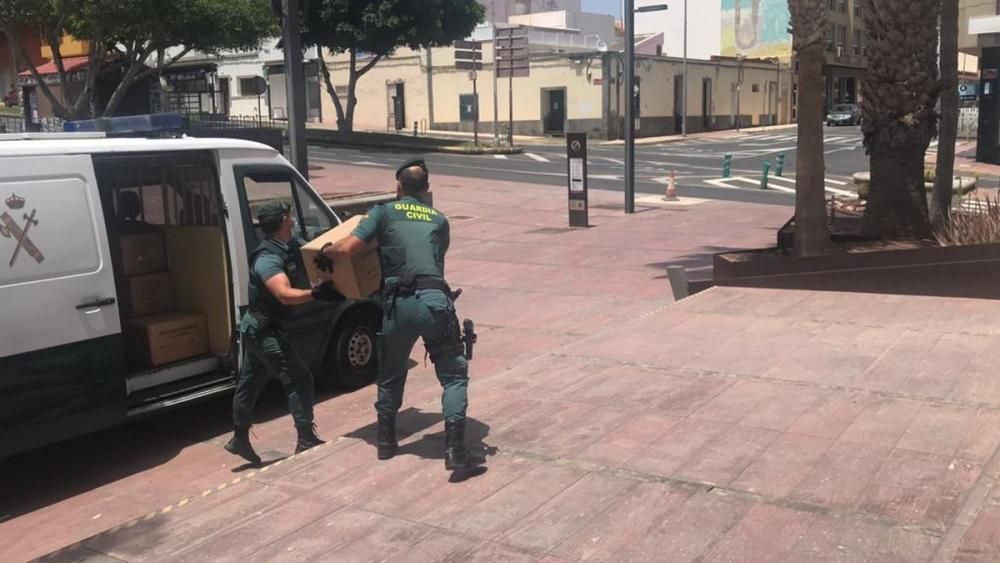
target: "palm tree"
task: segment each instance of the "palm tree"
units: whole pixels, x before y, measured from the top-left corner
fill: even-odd
[[[959,107],[958,90],[958,44],[959,22],[959,0],[942,0],[941,24],[940,28],[941,46],[940,62],[941,76],[941,115],[938,154],[936,166],[936,177],[930,205],[930,217],[932,226],[935,231],[940,231],[949,219],[953,190],[955,147],[957,136]]]
[[[868,67],[863,83],[863,132],[870,157],[871,187],[864,219],[865,233],[889,239],[906,238],[926,238],[930,236],[927,199],[924,184],[924,156],[931,140],[936,134],[937,119],[935,106],[939,90],[937,66],[938,22],[941,0],[865,0],[865,22],[868,35],[869,53]]]
[[[795,253],[799,256],[821,254],[827,247],[830,241],[826,223],[825,192],[825,159],[823,149],[823,66],[825,61],[823,40],[827,17],[827,0],[788,0],[793,38],[794,55],[798,58],[798,127],[796,167]]]

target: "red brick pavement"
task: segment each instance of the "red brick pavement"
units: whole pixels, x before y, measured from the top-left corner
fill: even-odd
[[[563,191],[553,188],[436,178],[436,202],[453,217],[455,242],[448,277],[467,291],[459,303],[461,313],[481,320],[483,332],[472,374],[470,434],[489,471],[460,483],[450,483],[442,467],[438,387],[417,353],[402,417],[402,455],[386,463],[374,460],[371,387],[318,405],[318,425],[331,444],[255,471],[230,472],[234,464],[221,453],[224,433],[191,443],[172,459],[1,523],[3,560],[30,558],[81,540],[52,557],[56,560],[465,561],[921,561],[930,560],[995,561],[1000,555],[1000,495],[993,486],[1000,473],[1000,386],[995,377],[1000,306],[988,301],[719,288],[672,305],[661,265],[671,263],[705,264],[715,248],[767,245],[788,209],[708,202],[678,210],[654,209],[626,217],[618,210],[594,208],[592,230],[544,231],[565,225]],[[259,445],[269,459],[286,453],[293,440],[286,416],[258,425]],[[595,193],[598,206],[621,196]],[[354,169],[332,170],[343,179]]]

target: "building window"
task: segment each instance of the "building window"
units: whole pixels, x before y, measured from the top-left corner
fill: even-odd
[[[855,29],[853,35],[854,35],[853,50],[853,54],[860,57],[862,48],[861,44],[862,42],[862,31]]]
[[[239,91],[239,96],[252,97],[264,94],[266,87],[260,90],[258,86],[264,86],[266,84],[261,77],[252,76],[250,77],[241,77],[238,79]]]
[[[854,16],[858,17],[862,17],[862,10],[863,12],[862,4],[862,0],[854,0]]]
[[[845,13],[845,15],[848,11],[847,0],[839,0],[839,4],[838,9],[840,13]]]
[[[838,51],[837,53],[839,57],[844,54],[844,49],[846,42],[847,32],[847,28],[844,26],[839,26],[838,29],[837,43]]]
[[[835,26],[832,24],[828,24],[825,36],[826,40],[826,51],[833,52],[834,43],[835,39]]]
[[[830,11],[835,11],[837,4],[838,0],[829,0],[828,3],[828,7]],[[1000,0],[997,1],[1000,2]]]
[[[760,90],[759,84],[755,83],[753,84],[752,85],[752,92],[754,93],[758,93]]]

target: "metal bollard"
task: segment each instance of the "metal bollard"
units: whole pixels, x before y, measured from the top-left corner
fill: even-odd
[[[768,189],[768,178],[771,165],[771,161],[764,161],[763,166],[763,171],[761,180],[760,189],[764,190]]]
[[[732,155],[726,154],[724,155],[723,172],[723,178],[729,178],[731,174],[731,169]]]
[[[418,121],[414,121],[413,128],[413,135],[414,137],[418,137]]]
[[[785,153],[779,153],[777,157],[776,162],[775,176],[779,177],[783,177],[783,172],[785,157]]]

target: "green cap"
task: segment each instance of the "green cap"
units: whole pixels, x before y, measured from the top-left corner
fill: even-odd
[[[260,221],[265,221],[269,219],[274,219],[282,216],[290,212],[291,208],[290,204],[284,201],[273,201],[265,204],[257,209],[257,219]]]

